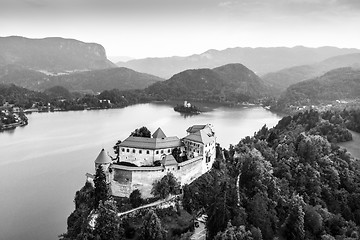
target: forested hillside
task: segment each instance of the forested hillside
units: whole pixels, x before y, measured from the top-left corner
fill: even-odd
[[[251,137],[244,138],[237,144],[224,151],[224,159],[218,160],[211,171],[184,188],[184,196],[183,205],[189,212],[196,212],[202,208],[206,209],[208,216],[207,226],[210,239],[320,239],[358,239],[360,222],[360,164],[344,149],[339,148],[332,142],[349,140],[351,136],[344,127],[344,121],[352,122],[356,119],[348,118],[344,119],[333,113],[322,115],[314,111],[310,111],[286,117],[279,121],[276,127],[269,129],[265,126]]]
[[[269,95],[269,89],[261,79],[253,72],[241,64],[230,64],[212,69],[201,69],[187,70],[180,73],[176,74],[167,81],[155,83],[144,90],[151,96],[157,99],[162,100],[174,99],[206,101],[215,102],[236,102],[253,101]]]
[[[347,67],[360,68],[360,53],[351,53],[353,54],[348,54],[332,57],[318,63],[313,64],[309,65],[304,65],[283,69],[279,71],[266,74],[262,78],[265,82],[269,84],[275,88],[280,92],[285,90],[291,85],[310,79],[321,76],[327,72],[335,69]]]
[[[298,83],[291,86],[282,94],[278,100],[277,105],[274,109],[285,110],[292,105],[296,106],[313,105],[339,100],[352,100],[360,98],[360,70],[349,68],[340,68],[328,72],[320,77]]]

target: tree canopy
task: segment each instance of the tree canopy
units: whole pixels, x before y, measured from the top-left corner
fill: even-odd
[[[137,137],[142,137],[151,138],[151,134],[150,130],[149,130],[144,126],[138,129],[135,129],[131,134],[130,136]]]
[[[100,200],[101,201],[106,201],[109,197],[109,189],[106,182],[106,176],[101,165],[100,164],[96,170],[96,173],[94,179],[95,190],[94,191],[94,207],[95,209],[98,208]]]
[[[177,194],[180,187],[180,183],[177,180],[172,173],[168,173],[160,180],[158,180],[153,183],[153,188],[152,186],[151,194],[152,194],[157,197],[163,198],[163,199],[167,197],[171,194]]]

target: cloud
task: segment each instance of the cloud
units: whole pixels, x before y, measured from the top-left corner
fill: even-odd
[[[230,1],[223,1],[225,2],[221,2],[217,5],[220,7],[228,7],[232,5],[234,3]]]
[[[333,1],[340,5],[350,8],[353,8],[360,9],[360,1],[358,0],[337,0]]]

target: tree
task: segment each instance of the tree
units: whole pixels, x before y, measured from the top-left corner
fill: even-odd
[[[122,236],[124,231],[120,226],[120,222],[118,218],[117,217],[117,209],[115,201],[111,199],[108,200],[104,202],[100,201],[98,209],[98,216],[96,219],[95,227],[94,231],[95,239],[100,240],[117,240],[121,239]]]
[[[172,150],[172,154],[176,161],[178,162],[182,162],[182,160],[180,156],[181,155],[181,151],[180,148],[177,147]]]
[[[129,197],[130,201],[131,204],[133,208],[139,207],[142,204],[143,200],[141,196],[141,192],[137,189],[133,190]]]
[[[100,201],[106,201],[109,197],[109,190],[106,182],[106,178],[105,174],[101,165],[99,165],[96,171],[96,173],[94,179],[95,190],[94,191],[94,208],[97,209]]]
[[[229,222],[225,231],[221,232],[220,232],[215,236],[214,240],[253,240],[252,232],[250,231],[246,231],[245,226],[241,225],[243,226],[236,227],[232,226],[230,222]]]
[[[146,215],[143,222],[141,229],[140,239],[143,240],[161,240],[166,239],[166,232],[163,228],[160,220],[154,211],[150,210]]]
[[[167,197],[171,194],[175,194],[177,193],[180,186],[180,184],[177,180],[172,173],[168,173],[160,180],[158,180],[154,181],[153,186],[151,192],[154,196],[159,197],[163,199]]]
[[[74,239],[79,238],[79,236],[83,236],[88,230],[88,217],[93,208],[94,199],[94,189],[90,182],[86,182],[85,186],[80,190],[76,192],[74,201],[75,203],[75,209],[70,215],[67,220],[67,233],[62,235],[62,239]],[[85,239],[81,237],[79,239]]]
[[[114,146],[113,145],[114,152],[116,155],[116,160],[119,161],[120,148],[119,144],[120,146],[121,140],[118,140]]]
[[[229,192],[230,194],[228,183],[224,181],[217,196],[213,198],[213,202],[206,211],[208,216],[208,218],[206,222],[206,227],[208,231],[210,239],[212,239],[218,232],[223,231],[225,230],[230,219],[231,218],[230,211],[231,210],[228,202],[229,200]]]
[[[142,137],[151,138],[151,132],[144,126],[139,129],[136,129],[132,132],[130,136],[137,137]]]
[[[283,226],[284,237],[285,235],[286,239],[302,240],[305,239],[304,218],[305,214],[303,208],[305,204],[302,198],[298,195],[293,195],[290,202],[290,206],[289,214]]]

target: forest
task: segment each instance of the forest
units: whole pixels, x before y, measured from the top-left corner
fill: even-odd
[[[269,129],[265,126],[251,137],[246,137],[228,150],[223,150],[223,157],[219,157],[212,170],[184,188],[183,207],[190,212],[196,212],[204,208],[208,216],[207,226],[209,239],[358,239],[359,235],[360,215],[360,166],[358,160],[354,159],[346,150],[338,147],[335,142],[349,140],[349,135],[339,114],[329,112],[322,114],[315,111],[308,111],[284,118],[273,128]],[[325,120],[331,116],[331,121]],[[351,120],[346,122],[350,124]]]

